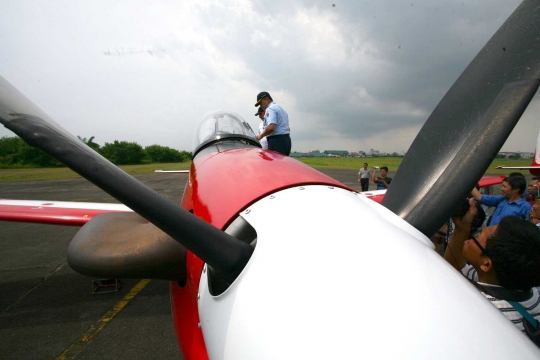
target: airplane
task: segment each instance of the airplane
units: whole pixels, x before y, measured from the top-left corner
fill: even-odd
[[[434,110],[409,149],[381,205],[296,160],[268,150],[262,150],[250,127],[236,114],[229,112],[213,113],[203,119],[196,130],[197,142],[186,188],[179,207],[132,178],[63,129],[9,83],[0,77],[0,122],[30,144],[47,152],[119,200],[133,211],[106,212],[92,218],[78,232],[68,247],[68,263],[78,273],[97,277],[165,279],[170,281],[173,319],[180,349],[186,359],[323,358],[413,358],[472,359],[481,354],[492,359],[538,359],[540,350],[479,293],[469,282],[435,253],[428,237],[435,233],[481,177],[523,113],[540,85],[540,39],[537,35],[538,1],[524,1],[478,54]],[[358,228],[365,229],[365,236],[358,235]]]
[[[540,176],[540,151],[539,153],[540,145],[540,131],[539,133],[536,146],[535,151],[532,162],[530,166],[514,167],[502,166],[498,166],[495,168],[500,169],[510,169],[529,170],[530,174],[534,176]]]

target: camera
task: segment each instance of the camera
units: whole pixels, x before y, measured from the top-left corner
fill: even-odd
[[[460,206],[457,208],[452,216],[453,217],[457,217],[461,218],[462,217],[466,214],[470,207],[469,201],[468,199],[464,199]]]

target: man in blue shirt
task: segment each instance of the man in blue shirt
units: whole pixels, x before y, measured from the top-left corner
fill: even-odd
[[[288,115],[282,107],[275,103],[268,92],[262,92],[257,95],[256,107],[260,105],[261,109],[265,110],[264,121],[265,128],[263,132],[256,136],[257,140],[260,140],[266,137],[268,141],[268,149],[276,151],[287,156],[290,154],[292,144],[291,143]]]
[[[503,179],[501,189],[502,195],[493,196],[480,194],[478,190],[474,188],[471,193],[475,199],[481,204],[489,206],[497,206],[495,211],[489,224],[490,226],[497,225],[504,216],[515,216],[523,219],[527,219],[532,206],[520,195],[524,192],[526,185],[526,180],[521,176],[511,175]]]

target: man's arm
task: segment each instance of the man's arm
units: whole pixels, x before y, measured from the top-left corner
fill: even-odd
[[[371,177],[371,181],[374,183],[379,181],[376,180],[376,175],[377,169],[374,167],[373,173]]]
[[[479,191],[475,186],[471,192],[471,194],[476,201],[480,201],[482,198],[482,193],[481,195]]]
[[[381,178],[380,181],[388,190],[389,186],[389,185],[384,178]]]
[[[262,133],[256,136],[257,140],[260,140],[265,137],[271,134],[272,134],[276,127],[276,124],[269,124]]]
[[[445,260],[457,270],[460,271],[466,265],[466,261],[463,256],[463,249],[464,241],[468,239],[472,222],[476,213],[476,204],[473,197],[469,201],[470,208],[469,209],[463,218],[456,217],[452,219],[455,225],[455,228],[450,239],[444,255]]]

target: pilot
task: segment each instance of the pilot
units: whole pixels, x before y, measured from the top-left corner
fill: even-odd
[[[522,331],[524,331],[524,325],[530,329],[535,319],[540,321],[540,297],[539,290],[535,287],[540,286],[540,229],[530,222],[514,216],[506,216],[496,225],[488,227],[470,237],[469,233],[472,221],[476,213],[476,204],[472,197],[469,201],[470,208],[462,218],[457,217],[453,218],[455,229],[448,244],[444,257],[451,265],[472,281],[485,297]],[[532,339],[528,329],[527,334]]]
[[[287,156],[289,156],[292,147],[290,133],[289,121],[287,112],[280,106],[274,102],[272,98],[268,92],[263,91],[257,95],[257,101],[255,107],[259,106],[265,111],[264,120],[265,130],[260,134],[256,136],[257,140],[260,140],[266,137],[268,141],[268,149],[273,150]]]
[[[258,134],[262,134],[263,133],[265,128],[264,123],[264,117],[265,111],[261,108],[263,107],[259,107],[257,113],[254,115],[259,117],[262,121],[259,125],[259,130]],[[259,140],[262,147],[262,149],[268,149],[268,143],[267,138],[263,138]]]

